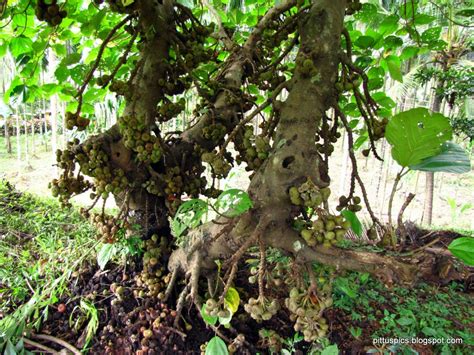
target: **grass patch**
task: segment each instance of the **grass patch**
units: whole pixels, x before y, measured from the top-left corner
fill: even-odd
[[[74,210],[61,208],[57,201],[47,198],[39,198],[27,193],[21,193],[5,182],[0,182],[0,266],[0,336],[0,348],[2,348],[2,342],[18,333],[31,321],[29,325],[38,327],[48,315],[48,306],[57,302],[61,296],[66,292],[69,278],[84,262],[92,260],[96,256],[95,249],[98,245],[93,227]]]
[[[389,290],[384,285],[367,274],[353,272],[336,279],[334,283],[333,299],[335,308],[343,311],[347,320],[352,323],[348,329],[353,338],[360,338],[365,330],[364,336],[371,339],[384,338],[398,338],[411,339],[415,337],[427,339],[441,339],[458,338],[462,339],[462,344],[433,344],[434,353],[452,354],[470,354],[474,343],[471,326],[474,322],[474,303],[471,295],[463,292],[463,286],[453,283],[445,287],[439,287],[432,285],[422,284],[409,288],[398,286]],[[406,346],[398,348],[399,353],[417,353],[415,347]],[[368,330],[362,328],[362,324],[370,325]]]

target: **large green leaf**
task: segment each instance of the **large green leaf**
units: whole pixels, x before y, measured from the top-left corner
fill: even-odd
[[[218,336],[214,336],[208,343],[206,347],[205,355],[225,355],[229,354],[227,347],[227,346],[223,340],[219,337]]]
[[[32,49],[33,41],[29,38],[28,38],[23,35],[21,35],[13,39],[10,43],[10,50],[14,57],[18,57],[21,54],[23,54],[31,51]]]
[[[236,189],[228,189],[220,194],[216,202],[215,207],[218,212],[228,217],[234,217],[238,216],[242,214],[248,210],[253,206],[252,202],[248,194],[242,190]]]
[[[232,314],[236,312],[239,306],[240,302],[240,296],[238,292],[235,288],[231,287],[230,287],[225,296],[225,303],[227,307],[232,313]]]
[[[193,199],[183,203],[178,209],[174,218],[171,224],[172,230],[173,235],[177,238],[188,228],[192,228],[196,227],[200,224],[202,216],[208,211],[208,206],[206,202],[202,200],[198,199]]]
[[[448,247],[452,254],[461,260],[465,263],[470,266],[474,266],[474,238],[470,237],[461,237],[463,238],[458,238],[453,241]]]
[[[207,324],[214,325],[217,323],[218,317],[216,316],[210,316],[207,312],[207,307],[205,303],[204,303],[201,308],[201,310],[200,312],[203,319]]]
[[[390,75],[392,79],[396,80],[400,82],[403,82],[403,78],[401,70],[401,63],[400,59],[396,56],[392,55],[388,55],[384,60]]]
[[[385,136],[387,140],[392,146],[392,156],[401,166],[406,167],[412,166],[420,163],[426,158],[435,156],[441,152],[443,143],[452,138],[452,130],[448,118],[438,113],[431,113],[427,108],[416,108],[396,114],[389,122],[386,128]]]
[[[425,159],[420,163],[409,167],[413,170],[417,170],[435,172],[441,172],[456,173],[460,174],[469,172],[471,170],[470,161],[468,156],[463,148],[457,144],[452,142],[447,142],[442,145],[441,152],[434,156]]]
[[[114,244],[106,243],[104,244],[103,244],[97,255],[97,261],[99,266],[101,270],[104,270],[106,265],[112,258],[115,254],[116,254],[117,250]]]
[[[363,227],[360,221],[355,213],[349,210],[344,210],[340,213],[345,217],[346,220],[350,222],[351,226],[351,228],[356,235],[360,237],[362,234]]]

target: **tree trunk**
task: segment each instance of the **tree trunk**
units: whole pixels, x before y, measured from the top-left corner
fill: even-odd
[[[434,172],[426,172],[425,175],[426,179],[425,186],[425,196],[424,209],[423,214],[422,223],[429,225],[433,224],[432,223],[433,210],[434,188]],[[431,109],[434,112],[440,112],[441,105],[442,101],[442,96],[435,94],[432,104]],[[442,87],[444,83],[440,82],[436,86],[436,91]]]
[[[12,154],[12,148],[10,134],[10,123],[9,123],[11,116],[7,117],[6,116],[5,123],[5,127],[4,125],[5,132],[6,148],[7,154]]]
[[[57,125],[58,100],[58,98],[56,94],[50,97],[50,111],[51,133],[52,133],[51,140],[52,151],[55,156],[58,147],[57,142],[57,134],[58,130]],[[56,59],[54,54],[52,50],[49,50],[48,53],[49,68],[52,70],[56,67]],[[48,75],[49,75],[51,81],[55,73],[51,71]],[[45,116],[46,118],[46,111]]]
[[[221,224],[210,223],[188,233],[188,238],[197,242],[174,252],[170,258],[169,269],[175,273],[189,273],[195,281],[202,269],[215,270],[215,259],[225,259],[227,265],[244,249],[260,238],[265,245],[280,249],[293,256],[299,263],[319,262],[340,268],[371,272],[377,274],[390,283],[396,280],[403,282],[412,282],[415,276],[413,267],[386,256],[344,250],[337,248],[309,247],[291,226],[290,220],[300,208],[290,202],[288,191],[291,187],[299,185],[309,179],[321,188],[328,187],[329,181],[327,167],[315,146],[314,138],[320,126],[323,117],[328,109],[336,104],[335,84],[338,70],[340,38],[343,24],[345,1],[339,0],[333,1],[327,0],[313,4],[306,18],[298,23],[301,38],[295,73],[288,86],[289,95],[284,102],[276,101],[274,106],[280,118],[274,140],[274,148],[268,157],[252,178],[248,192],[254,202],[252,211],[243,216],[234,226],[224,219],[220,220]],[[303,73],[301,62],[309,58],[320,73],[319,80],[312,79]],[[210,237],[220,236],[217,242],[211,242]]]
[[[20,166],[21,158],[21,141],[20,137],[21,133],[21,127],[19,113],[18,108],[16,111],[16,145],[17,155],[17,159],[18,165],[17,163],[18,168]]]

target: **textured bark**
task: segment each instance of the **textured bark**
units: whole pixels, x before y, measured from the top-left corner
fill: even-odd
[[[313,5],[306,16],[299,19],[300,46],[295,73],[288,86],[289,95],[284,102],[275,102],[274,109],[279,110],[280,120],[274,140],[274,146],[270,155],[251,180],[249,193],[254,203],[254,208],[242,217],[230,231],[224,231],[230,225],[209,223],[189,233],[187,246],[174,252],[171,257],[169,267],[171,271],[193,272],[193,270],[215,269],[214,259],[232,260],[242,247],[255,241],[261,235],[266,245],[281,249],[302,262],[315,261],[334,266],[339,269],[349,269],[370,272],[383,278],[387,283],[400,282],[412,283],[415,279],[415,267],[391,257],[370,253],[344,250],[337,248],[309,247],[291,227],[290,223],[293,216],[297,214],[297,209],[289,200],[288,189],[305,181],[308,177],[321,188],[329,185],[327,169],[315,147],[315,136],[323,116],[328,109],[335,104],[336,94],[334,87],[337,77],[340,48],[340,37],[343,24],[345,1],[322,0]],[[320,74],[312,79],[302,74],[298,63],[306,59],[311,59]],[[194,258],[194,252],[198,252],[199,258]],[[214,241],[215,237],[221,234],[220,238]]]

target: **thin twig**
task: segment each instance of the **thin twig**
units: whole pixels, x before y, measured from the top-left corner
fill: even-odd
[[[121,67],[126,61],[129,53],[137,37],[139,32],[137,31],[136,31],[127,45],[119,61],[111,73],[108,79],[102,86],[102,88],[105,88],[109,83],[109,82],[113,80],[118,71]]]

